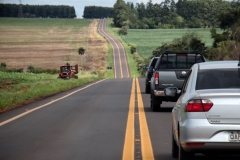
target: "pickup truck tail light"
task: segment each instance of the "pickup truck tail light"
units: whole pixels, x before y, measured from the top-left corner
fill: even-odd
[[[213,105],[213,104],[210,100],[204,99],[197,99],[195,100],[189,100],[187,103],[186,108],[186,112],[208,112],[211,108]]]
[[[154,80],[155,86],[159,86],[159,80],[158,82],[159,78],[159,73],[157,71],[154,76]]]

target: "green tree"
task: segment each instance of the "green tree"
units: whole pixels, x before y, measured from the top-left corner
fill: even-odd
[[[128,27],[127,26],[123,26],[118,32],[118,34],[122,36],[123,35],[127,35],[128,33]]]
[[[84,55],[85,51],[86,50],[82,47],[80,47],[78,51],[79,55]]]
[[[206,48],[205,43],[202,42],[197,33],[193,32],[189,33],[187,33],[180,38],[176,39],[175,38],[172,42],[166,43],[165,43],[161,46],[157,48],[152,52],[153,56],[158,56],[163,53],[167,50],[197,50],[204,55],[207,56],[207,46]]]
[[[129,20],[129,7],[127,5],[124,1],[125,0],[117,0],[117,1],[114,5],[113,15],[113,19],[114,25],[118,27],[122,27],[124,22],[125,22]]]

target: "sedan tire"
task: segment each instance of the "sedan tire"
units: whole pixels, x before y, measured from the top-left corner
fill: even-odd
[[[191,152],[185,152],[181,146],[180,144],[179,148],[179,152],[178,159],[181,160],[194,160],[194,154]]]
[[[174,158],[178,158],[179,152],[179,148],[175,140],[174,141],[174,137],[172,133],[172,157]]]

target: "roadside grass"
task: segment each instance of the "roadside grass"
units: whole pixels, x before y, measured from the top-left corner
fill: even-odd
[[[87,83],[101,79],[103,78],[100,76],[83,72],[79,75],[79,79],[75,79],[73,78],[69,80],[57,79],[58,75],[39,74],[27,73],[14,73],[0,72],[0,78],[1,76],[0,85],[0,112],[12,107],[21,106],[22,104],[26,104],[40,98],[47,96],[64,91],[80,86]]]
[[[107,68],[105,76],[107,78],[114,78],[114,69],[113,54],[113,50],[111,45],[109,43],[108,47],[107,62],[107,67],[106,65]],[[112,68],[109,68],[110,67]]]
[[[117,32],[118,32],[119,28],[112,27],[112,19],[108,19],[108,32],[110,33],[120,40],[120,41],[123,45],[124,46],[127,58],[129,67],[130,77],[135,77],[133,76],[140,77],[140,74],[137,69],[137,64],[134,60],[134,56],[135,55],[131,54],[130,49],[131,46],[124,41],[121,36],[119,36]]]
[[[201,39],[206,45],[208,47],[212,46],[213,40],[211,37],[210,28],[197,28],[193,29],[144,29],[128,29],[128,34],[125,36],[120,37],[128,44],[132,44],[136,46],[137,46],[137,51],[140,55],[141,57],[145,59],[152,55],[152,51],[156,49],[158,47],[162,45],[162,43],[169,42],[170,42],[177,38],[181,38],[184,34],[191,32],[195,32],[198,33],[198,34]],[[219,33],[224,32],[220,29],[217,29],[217,33]]]

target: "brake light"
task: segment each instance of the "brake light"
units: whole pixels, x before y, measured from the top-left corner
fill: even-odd
[[[186,143],[186,146],[201,146],[205,145],[205,143]]]
[[[205,99],[201,100],[197,99],[199,100],[192,100],[188,101],[186,109],[186,112],[206,112],[210,110],[213,105],[213,103],[209,100]]]
[[[155,85],[156,86],[160,85],[159,84],[158,80],[159,76],[159,73],[157,72],[156,71],[154,79]]]

